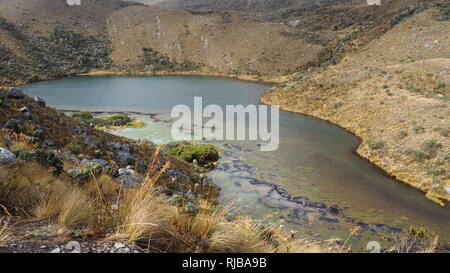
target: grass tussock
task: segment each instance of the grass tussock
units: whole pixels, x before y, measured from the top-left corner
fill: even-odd
[[[11,230],[8,227],[8,223],[3,221],[3,219],[0,219],[0,247],[3,246],[10,241],[12,234]]]
[[[123,197],[118,205],[118,210],[119,222],[116,233],[112,238],[124,240],[128,242],[146,243],[148,248],[154,245],[169,247],[175,238],[175,232],[171,220],[178,210],[173,206],[158,193],[155,185],[165,171],[171,166],[168,162],[160,171],[155,168],[158,162],[154,161],[147,171],[144,183],[139,187],[135,189],[129,189],[124,192]]]
[[[16,215],[33,220],[39,220],[53,218],[63,227],[71,227],[87,224],[91,212],[92,202],[86,194],[76,186],[54,176],[51,171],[34,162],[19,162],[18,166],[9,168],[0,172],[0,202],[5,205],[6,209]]]
[[[266,229],[256,222],[250,219],[246,218],[232,222],[224,222],[219,225],[211,237],[211,245],[207,252],[220,253],[269,253],[274,252],[274,247],[270,245],[269,240],[263,240],[267,236],[271,236],[265,232],[270,232],[270,230]]]
[[[394,238],[395,244],[388,252],[399,253],[435,253],[438,248],[439,242],[439,238],[436,234],[422,227],[419,228],[411,227],[405,230],[396,238]]]
[[[89,223],[89,220],[92,214],[92,202],[80,189],[72,188],[67,190],[69,192],[64,193],[60,208],[58,212],[58,222],[60,226],[65,227],[70,227],[82,225]]]

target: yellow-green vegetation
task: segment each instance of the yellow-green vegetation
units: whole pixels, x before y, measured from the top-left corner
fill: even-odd
[[[165,151],[172,155],[180,157],[184,160],[191,163],[196,159],[197,163],[203,166],[214,163],[214,162],[218,161],[220,157],[218,148],[213,145],[209,144],[205,144],[184,142],[178,142],[166,145]]]
[[[139,128],[144,126],[144,123],[135,118],[133,119],[128,116],[124,114],[118,114],[110,116],[100,117],[94,117],[91,113],[87,112],[83,112],[79,113],[76,113],[71,116],[87,125],[91,124],[95,125],[99,129],[108,131],[123,128]]]

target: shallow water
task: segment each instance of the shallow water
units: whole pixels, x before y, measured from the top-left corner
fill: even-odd
[[[441,207],[426,199],[422,193],[388,177],[380,170],[356,155],[355,150],[359,142],[357,138],[341,128],[317,119],[292,113],[280,112],[280,148],[275,152],[261,152],[256,142],[227,142],[233,144],[223,147],[225,154],[221,160],[223,164],[211,173],[214,182],[222,188],[221,197],[222,204],[234,203],[239,213],[246,214],[271,222],[281,219],[286,220],[285,227],[302,233],[311,233],[321,238],[333,236],[344,238],[348,236],[349,229],[358,222],[366,230],[352,243],[361,247],[377,236],[373,231],[384,232],[386,227],[368,228],[367,224],[382,224],[390,227],[425,226],[438,233],[444,243],[450,241],[450,209]],[[143,128],[118,130],[117,134],[133,138],[146,138],[158,143],[170,142],[170,123],[166,120],[171,107],[180,103],[192,106],[194,96],[202,96],[204,105],[256,104],[266,85],[223,78],[191,76],[102,76],[98,77],[76,77],[37,83],[24,87],[24,91],[30,95],[43,97],[48,104],[60,109],[99,111],[129,111],[158,114],[155,119],[146,114],[137,116],[147,124]],[[337,215],[330,214],[328,210],[291,202],[293,197],[309,198],[309,203],[319,202],[329,206],[337,205],[340,209]],[[291,195],[287,199],[279,196],[273,189],[274,184]]]

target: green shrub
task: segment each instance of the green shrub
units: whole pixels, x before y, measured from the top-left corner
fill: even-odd
[[[15,155],[20,159],[30,161],[35,161],[39,163],[41,165],[48,168],[50,167],[54,168],[53,174],[58,175],[62,173],[64,168],[64,164],[60,158],[58,157],[53,153],[52,152],[39,149],[33,152],[29,152],[24,150],[19,149],[14,151]]]
[[[427,154],[421,151],[412,149],[409,149],[405,152],[409,155],[412,156],[415,160],[420,161],[425,161],[423,160],[427,159]]]
[[[414,125],[413,130],[416,134],[422,133],[425,132],[425,128],[423,126],[419,125]]]
[[[86,124],[89,124],[92,120],[93,119],[93,115],[91,113],[87,112],[80,112],[82,113],[77,113],[72,115],[72,117]]]
[[[428,158],[432,158],[432,157],[436,156],[437,152],[441,147],[442,149],[442,144],[438,142],[435,140],[425,141],[421,146],[422,150],[427,154]]]
[[[39,130],[34,130],[31,135],[33,137],[38,139],[42,141],[45,139],[45,132],[42,130],[41,130],[37,129]]]
[[[70,153],[75,155],[79,155],[81,152],[81,146],[79,144],[75,143],[71,143],[67,145],[67,148]]]
[[[210,144],[200,144],[194,145],[183,143],[177,145],[172,144],[171,147],[166,150],[166,152],[172,155],[177,156],[188,162],[193,162],[194,158],[200,165],[205,165],[209,163],[215,162],[220,159],[219,153],[216,147]]]
[[[439,128],[435,128],[434,131],[438,132],[441,136],[446,137],[448,137],[450,133],[449,129],[445,128],[443,128],[437,127]]]
[[[104,126],[102,127],[109,126],[124,126],[129,124],[133,121],[131,118],[126,115],[122,114],[118,114],[110,117],[100,118],[93,118],[91,122],[97,126]]]
[[[88,181],[92,178],[102,173],[103,169],[101,166],[93,164],[88,164],[82,169],[70,169],[66,172],[70,175],[71,179],[76,181],[80,183],[83,183]]]
[[[368,145],[370,149],[375,150],[381,149],[384,148],[385,144],[383,141],[377,140],[370,140],[372,141],[368,141]]]
[[[438,142],[435,140],[425,141],[421,146],[421,150],[407,149],[406,153],[412,156],[418,161],[423,161],[427,159],[431,159],[435,157],[436,156],[439,149],[442,148],[442,144]]]

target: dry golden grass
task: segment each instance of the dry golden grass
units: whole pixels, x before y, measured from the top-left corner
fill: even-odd
[[[0,219],[0,246],[2,246],[9,242],[11,238],[12,233],[9,229],[8,227],[8,223],[7,222],[3,223],[2,224],[3,220],[4,219]]]
[[[175,232],[171,220],[177,211],[175,207],[171,205],[159,195],[154,185],[169,166],[171,164],[167,164],[160,170],[155,172],[155,164],[151,164],[147,172],[145,181],[141,186],[136,189],[129,189],[123,192],[123,197],[118,205],[119,224],[116,234],[111,238],[125,240],[129,242],[133,242],[146,243],[148,248],[153,244],[169,246],[175,237]]]
[[[228,213],[228,208],[224,208],[220,207],[220,208],[213,209],[208,201],[202,199],[199,203],[199,207],[200,211],[192,220],[190,224],[191,228],[190,229],[190,233],[196,238],[201,239],[210,238],[213,233],[218,227],[222,223],[226,221],[225,217]]]
[[[244,218],[244,219],[228,222],[221,223],[211,237],[211,244],[208,252],[219,253],[268,253],[273,252],[273,246],[266,240],[264,240],[266,230],[258,223],[248,218]]]
[[[4,210],[11,214],[33,221],[48,219],[66,230],[73,228],[82,229],[101,236],[108,233],[112,234],[107,239],[135,243],[147,252],[256,252],[260,253],[287,252],[320,252],[329,251],[320,244],[302,239],[294,240],[275,225],[266,227],[248,218],[232,218],[228,208],[216,207],[206,200],[198,201],[199,212],[195,215],[182,213],[159,193],[158,182],[164,172],[171,166],[169,162],[161,168],[159,157],[155,154],[152,162],[146,174],[144,183],[136,188],[122,188],[118,182],[107,175],[94,176],[82,186],[75,184],[64,176],[56,177],[48,170],[36,163],[19,161],[13,166],[0,168],[0,204],[5,206]],[[7,230],[4,226],[0,233],[2,237],[7,238]]]
[[[124,199],[124,204],[118,208],[121,220],[116,233],[115,238],[123,239],[129,242],[137,242],[145,244],[149,246],[153,244],[164,245],[169,245],[175,237],[175,232],[171,223],[171,218],[176,212],[176,208],[172,206],[165,200],[161,198],[155,190],[151,189],[142,195],[139,193],[126,193]]]
[[[33,162],[20,162],[14,167],[0,169],[0,202],[4,204],[7,209],[20,216],[25,216],[32,220],[39,220],[56,217],[61,226],[68,227],[83,224],[87,224],[91,214],[92,202],[82,191],[74,186],[70,185],[70,182],[55,178],[50,171]]]
[[[86,183],[83,187],[83,190],[90,196],[95,199],[97,199],[102,202],[117,202],[118,195],[120,191],[120,183],[108,175],[102,173],[98,178],[94,176],[90,183]]]
[[[70,189],[69,187],[68,191],[63,194],[62,200],[58,217],[58,222],[60,226],[65,227],[70,227],[82,225],[84,226],[88,224],[89,220],[92,215],[93,209],[92,201],[79,189],[74,188]]]
[[[1,128],[0,131],[0,143],[9,143],[10,145],[9,149],[11,150],[20,149],[28,151],[32,151],[36,149],[37,145],[33,143],[33,139],[30,137],[26,135],[21,133],[17,133],[9,129]]]
[[[0,169],[0,202],[10,211],[21,216],[31,216],[36,205],[42,202],[42,198],[46,198],[52,185],[56,181],[49,171],[43,168],[35,162],[20,162],[14,167],[4,167]]]

